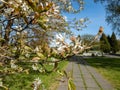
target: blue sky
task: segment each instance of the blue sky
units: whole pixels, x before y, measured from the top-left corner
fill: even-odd
[[[103,26],[104,28],[104,33],[107,35],[111,35],[112,31],[110,26],[109,26],[105,20],[106,15],[105,8],[104,6],[99,3],[94,3],[93,0],[83,0],[85,1],[84,10],[77,14],[72,15],[74,14],[63,14],[66,15],[68,20],[71,18],[75,18],[74,17],[78,18],[82,18],[86,17],[90,19],[89,20],[92,22],[90,23],[89,23],[87,28],[85,28],[81,31],[78,31],[74,30],[74,34],[76,35],[81,34],[79,35],[87,34],[91,34],[95,35],[98,31],[100,26]]]

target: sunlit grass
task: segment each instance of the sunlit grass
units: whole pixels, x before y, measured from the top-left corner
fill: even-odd
[[[114,89],[120,90],[120,58],[116,59],[118,58],[111,58],[101,57],[98,57],[94,58],[89,58],[85,59],[89,64],[97,69],[109,82],[110,80],[110,83],[116,88]]]
[[[119,51],[115,54],[120,54],[120,51]]]
[[[32,86],[33,88],[32,84],[34,80],[34,79],[39,77],[42,81],[42,85],[44,85],[45,89],[48,90],[49,90],[50,87],[54,86],[55,89],[56,85],[57,87],[58,81],[56,81],[56,77],[57,78],[61,76],[55,71],[50,73],[41,73],[38,71],[34,71],[30,70],[28,74],[21,72],[23,73],[19,73],[4,75],[0,78],[3,78],[3,84],[9,88],[9,90],[33,90]],[[59,70],[63,70],[67,64],[69,62],[65,61],[61,61],[63,62],[60,62],[58,68]],[[29,68],[29,70],[31,66],[31,64],[26,63],[20,64],[22,63],[18,63],[24,68]],[[48,70],[50,68],[51,70],[51,67],[48,66]],[[2,89],[1,87],[0,90]]]

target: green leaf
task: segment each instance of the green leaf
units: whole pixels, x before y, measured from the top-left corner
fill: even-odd
[[[28,50],[32,51],[32,49],[28,46],[24,46],[25,51],[26,50]]]
[[[68,78],[68,75],[66,71],[64,71],[64,75]]]
[[[69,78],[68,83],[68,90],[76,90],[76,87],[72,79],[73,78]]]
[[[44,60],[45,59],[47,58],[41,53],[39,52],[35,53],[39,56],[39,58]]]
[[[3,41],[5,41],[5,39],[0,37],[0,42]]]
[[[64,74],[64,73],[58,70],[57,69],[57,73],[59,73],[62,77]]]

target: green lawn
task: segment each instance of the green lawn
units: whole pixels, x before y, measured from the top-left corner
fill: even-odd
[[[10,90],[33,90],[32,86],[32,82],[33,84],[34,79],[39,77],[42,81],[42,85],[44,85],[45,89],[46,90],[54,90],[56,87],[58,83],[59,82],[55,80],[59,77],[61,76],[56,72],[57,71],[50,73],[40,73],[39,71],[35,71],[31,70],[31,65],[27,63],[19,63],[19,65],[21,65],[23,67],[28,68],[30,69],[29,73],[29,74],[23,72],[21,73],[10,74],[4,75],[1,77],[0,75],[0,78],[3,78],[3,85],[8,87],[9,89]],[[60,61],[58,68],[60,69],[58,70],[62,70],[64,69],[68,62],[67,61],[63,61],[61,63]],[[48,66],[48,70],[50,68],[52,68]],[[1,88],[0,88],[0,90],[5,90]],[[1,68],[0,68],[1,70],[3,69]],[[50,88],[52,89],[49,89]]]
[[[119,59],[115,58],[111,58],[101,57],[96,57],[92,58],[87,58],[85,59],[89,64],[97,69],[107,80],[111,82],[111,84],[116,88],[114,89],[120,90],[120,57]]]
[[[118,51],[117,54],[120,54],[120,51]]]

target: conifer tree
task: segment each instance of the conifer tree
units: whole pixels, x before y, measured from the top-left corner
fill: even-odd
[[[117,41],[115,33],[113,32],[111,36],[111,44],[110,42],[111,46],[111,49],[112,53],[115,53],[119,50],[118,41]]]
[[[110,45],[110,48],[111,48],[111,42],[112,44],[111,40],[111,36],[109,35],[108,34],[107,38]],[[111,50],[111,49],[110,49],[110,50]]]
[[[100,39],[100,47],[101,51],[105,53],[109,53],[110,51],[110,45],[107,38],[105,34],[103,33]]]

